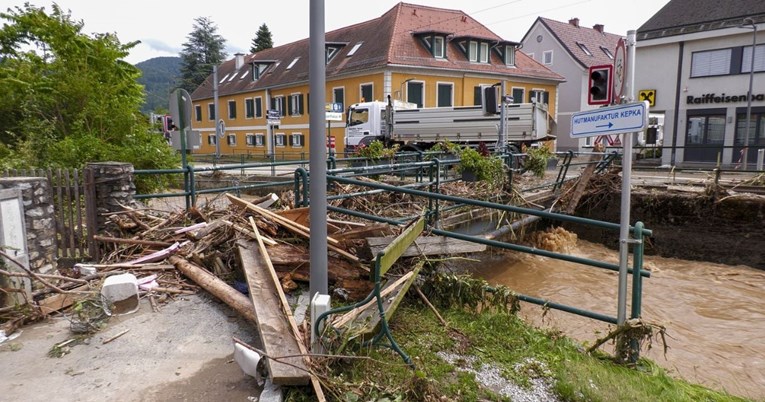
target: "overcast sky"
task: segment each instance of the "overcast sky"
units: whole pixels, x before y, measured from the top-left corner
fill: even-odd
[[[193,27],[195,17],[209,17],[218,27],[218,32],[226,41],[229,57],[238,52],[247,53],[259,26],[265,22],[272,33],[275,47],[309,37],[309,0],[244,1],[148,0],[117,1],[109,0],[57,0],[57,4],[71,12],[73,19],[85,21],[84,33],[115,32],[122,43],[141,40],[126,59],[133,64],[158,56],[177,56]],[[520,41],[538,15],[563,22],[577,16],[582,26],[591,27],[595,24],[604,24],[607,32],[623,35],[629,30],[637,29],[670,0],[512,0],[490,0],[478,1],[456,0],[411,0],[407,3],[462,10],[506,40]],[[325,0],[325,29],[329,31],[378,17],[398,3],[394,0]],[[23,5],[24,1],[0,0],[0,11]],[[45,7],[48,12],[53,1],[29,0],[32,5]]]

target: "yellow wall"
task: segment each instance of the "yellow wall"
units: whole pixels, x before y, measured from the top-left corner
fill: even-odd
[[[263,156],[268,153],[268,130],[266,118],[268,101],[265,91],[261,91],[229,96],[220,96],[219,101],[219,115],[226,125],[226,135],[236,135],[236,145],[228,145],[226,136],[220,140],[221,155],[244,154]],[[275,146],[278,158],[289,158],[296,159],[308,157],[309,143],[308,84],[269,91],[269,97],[285,96],[285,107],[279,128],[274,130],[274,134],[285,134],[284,146]],[[392,73],[391,78],[391,94],[393,98],[407,100],[405,80],[410,78],[424,83],[425,93],[425,107],[435,107],[437,103],[437,83],[453,83],[453,106],[469,106],[474,104],[474,87],[480,85],[493,85],[499,81],[495,79],[464,76],[429,75],[402,73]],[[365,99],[384,101],[384,72],[326,82],[326,103],[333,102],[333,89],[339,87],[344,88],[344,108],[361,101],[361,85],[372,83],[374,99]],[[215,153],[215,144],[208,144],[208,136],[214,133],[215,121],[209,120],[208,105],[212,99],[193,102],[202,107],[202,121],[196,121],[195,106],[192,112],[192,129],[201,131],[200,148],[194,153],[209,154]],[[524,88],[524,102],[528,101],[530,90],[547,90],[550,94],[549,114],[554,115],[557,94],[555,85],[543,85],[509,81],[505,81],[507,94],[512,94],[512,87]],[[245,118],[245,98],[262,97],[262,117]],[[336,151],[340,155],[344,150],[344,122],[332,122],[331,135],[335,137]],[[303,94],[303,114],[298,116],[289,116],[287,104],[291,95],[297,93]],[[246,140],[247,134],[263,134],[266,142],[263,146],[247,145]],[[303,134],[303,144],[298,146],[289,145],[289,136],[293,134]],[[228,113],[228,100],[235,100],[237,109],[236,118],[230,119]],[[325,124],[324,129],[325,135],[327,129]]]

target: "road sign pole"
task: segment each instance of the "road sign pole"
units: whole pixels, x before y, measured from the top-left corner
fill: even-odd
[[[214,106],[214,116],[213,120],[215,123],[215,159],[216,163],[220,155],[220,135],[218,123],[219,119],[218,102],[218,66],[214,64],[213,69],[213,84]]]
[[[622,143],[623,147],[622,170],[621,210],[620,219],[620,233],[619,237],[620,243],[618,288],[617,324],[622,325],[626,320],[626,310],[628,262],[630,238],[629,228],[630,224],[631,190],[632,148],[632,133],[624,133]],[[626,91],[627,99],[631,102],[634,98],[635,44],[636,31],[630,30],[627,34],[627,46],[628,50],[627,65],[627,80],[628,86]],[[644,110],[647,117],[648,108]],[[635,239],[640,241],[643,239]]]

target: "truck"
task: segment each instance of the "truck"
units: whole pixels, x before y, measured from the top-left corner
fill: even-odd
[[[358,147],[368,145],[375,140],[381,140],[387,147],[398,143],[403,151],[423,151],[440,142],[448,141],[462,145],[477,146],[482,142],[491,149],[500,147],[513,151],[520,150],[522,144],[527,145],[556,138],[549,134],[548,110],[546,105],[538,102],[526,103],[504,103],[506,127],[504,144],[499,144],[500,114],[489,113],[481,106],[462,106],[427,108],[418,108],[412,104],[400,102],[392,102],[389,97],[388,102],[375,101],[352,104],[348,109],[344,144],[347,153],[353,153]]]

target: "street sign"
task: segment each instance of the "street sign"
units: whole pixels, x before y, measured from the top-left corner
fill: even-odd
[[[646,89],[644,90],[640,90],[638,96],[638,101],[648,101],[650,107],[654,107],[655,106],[656,98],[656,90],[654,89]]]
[[[171,116],[174,122],[176,122],[179,127],[190,128],[191,126],[191,116],[192,104],[190,94],[185,90],[180,88],[173,91],[170,96],[169,107]],[[183,111],[183,116],[181,116],[181,111]]]
[[[224,139],[226,129],[226,125],[223,119],[220,119],[218,122],[218,131],[217,129],[218,138],[222,139],[223,137]]]
[[[343,121],[342,113],[336,112],[325,112],[325,119],[328,121]]]
[[[270,125],[280,125],[281,112],[275,109],[271,109],[267,111],[267,123]]]
[[[647,101],[641,102],[611,106],[572,114],[570,136],[573,138],[579,138],[610,134],[617,134],[637,132],[642,130],[647,126],[649,106]]]
[[[614,63],[613,96],[613,100],[615,103],[619,103],[621,98],[624,93],[624,86],[627,72],[626,59],[626,53],[625,42],[623,38],[620,38],[617,44],[616,51],[614,55]]]
[[[343,111],[343,104],[341,103],[326,103],[325,107],[325,111],[330,112],[337,112],[342,113]]]

